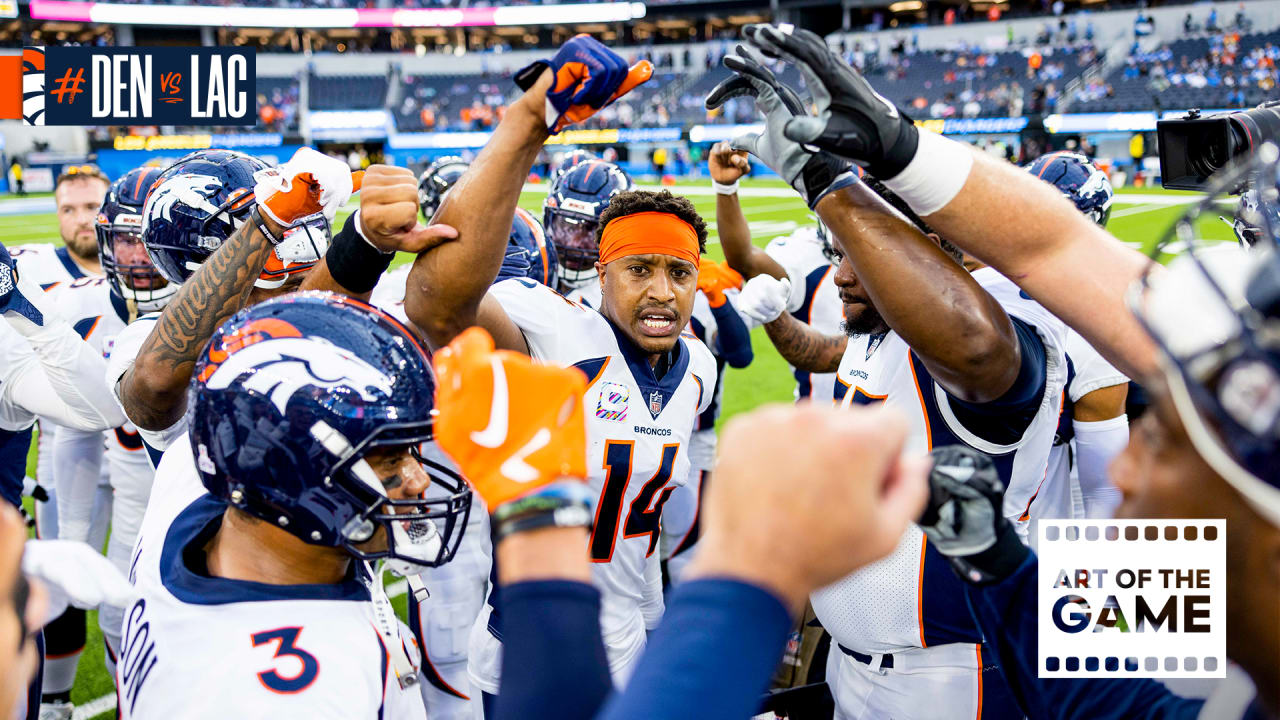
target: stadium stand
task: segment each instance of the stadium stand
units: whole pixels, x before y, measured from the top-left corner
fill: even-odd
[[[299,80],[292,78],[261,77],[257,77],[258,111],[262,129],[281,131],[297,129],[299,121],[298,112],[300,96]]]
[[[312,75],[309,79],[310,94],[309,107],[314,110],[353,110],[382,108],[386,100],[388,80],[385,76],[348,75],[328,76]]]
[[[1153,109],[1214,108],[1233,108],[1253,106],[1271,97],[1278,81],[1276,64],[1280,57],[1280,30],[1247,34],[1233,32],[1181,39],[1145,51],[1136,46],[1121,67],[1113,71],[1104,79],[1089,82],[1078,91],[1072,109],[1078,112],[1108,112]]]

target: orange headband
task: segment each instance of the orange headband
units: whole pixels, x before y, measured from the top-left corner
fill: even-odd
[[[623,216],[610,221],[604,228],[599,245],[599,260],[603,265],[629,255],[662,254],[689,261],[697,267],[701,264],[697,233],[691,225],[672,214],[650,211]]]

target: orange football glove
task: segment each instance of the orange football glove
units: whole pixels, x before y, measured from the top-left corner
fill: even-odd
[[[744,281],[741,274],[729,267],[727,263],[703,262],[699,268],[698,279],[698,289],[702,291],[707,298],[711,307],[715,308],[723,305],[727,301],[725,290],[732,288],[741,289]]]
[[[492,337],[480,327],[469,328],[433,356],[433,364],[437,378],[435,440],[456,463],[493,513],[499,506],[564,480],[586,485],[586,433],[582,406],[587,380],[575,369],[541,365],[525,355],[508,351],[495,351]]]
[[[283,227],[290,227],[308,217],[321,213],[332,222],[337,212],[360,186],[364,171],[351,172],[346,163],[324,155],[310,148],[305,147],[298,150],[288,162],[277,168],[269,168],[255,173],[254,197],[261,212]]]

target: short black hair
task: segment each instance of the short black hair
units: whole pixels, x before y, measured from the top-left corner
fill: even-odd
[[[941,248],[958,262],[963,264],[963,252],[944,238],[930,227],[923,219],[919,217],[905,201],[876,178],[869,175],[864,175],[861,180],[874,192],[900,212],[925,235],[934,235],[938,237]]]
[[[596,233],[597,244],[601,240],[604,229],[614,219],[644,212],[656,212],[670,214],[689,224],[696,232],[700,254],[704,253],[707,239],[707,226],[691,201],[685,197],[673,195],[668,189],[659,191],[635,190],[625,191],[613,197],[600,217]]]

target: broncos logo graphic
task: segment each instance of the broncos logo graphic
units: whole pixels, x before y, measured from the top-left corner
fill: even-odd
[[[219,209],[208,199],[215,194],[221,186],[221,181],[213,176],[194,174],[180,174],[167,179],[156,187],[148,194],[143,212],[144,224],[144,232],[157,218],[173,222],[172,210],[179,203],[189,207],[202,209],[212,216],[218,216]]]
[[[45,55],[43,47],[24,47],[22,55],[23,81],[23,115],[24,123],[29,126],[45,126]]]
[[[237,380],[244,378],[243,387],[267,396],[282,414],[291,398],[300,388],[311,387],[328,389],[343,387],[352,389],[368,402],[393,393],[393,379],[364,360],[319,338],[287,337],[271,337],[253,342],[229,353],[225,359],[208,374],[205,385],[212,389],[224,389]]]

